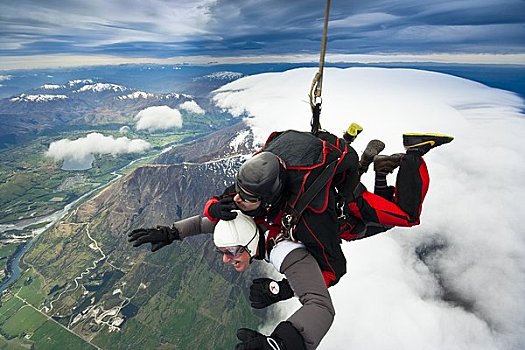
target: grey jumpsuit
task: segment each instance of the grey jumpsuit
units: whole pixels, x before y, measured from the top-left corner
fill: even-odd
[[[280,267],[280,272],[285,275],[296,295],[299,299],[302,305],[288,320],[296,328],[303,338],[305,345],[308,350],[316,349],[330,327],[334,319],[335,311],[327,288],[316,260],[303,248],[298,248],[290,251],[284,259]],[[194,216],[174,223],[174,225],[179,231],[181,239],[194,235],[213,232],[215,223],[204,217]]]

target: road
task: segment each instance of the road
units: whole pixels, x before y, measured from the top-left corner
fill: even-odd
[[[85,342],[89,344],[98,350],[102,350],[101,348],[94,344],[89,340],[82,337],[66,327],[61,324],[40,310],[36,308],[31,304],[24,299],[17,295],[19,293],[13,294],[9,292],[7,293],[9,294],[23,302],[26,306],[31,308],[35,311],[42,315],[43,317],[59,326],[68,332],[79,338]]]

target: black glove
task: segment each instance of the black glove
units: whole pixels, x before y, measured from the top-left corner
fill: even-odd
[[[133,230],[132,232],[128,233],[128,242],[133,242],[133,247],[137,247],[145,243],[151,243],[151,251],[154,252],[167,245],[171,244],[175,240],[180,240],[180,235],[179,231],[175,227],[157,226],[157,228],[152,228],[144,229],[142,228]]]
[[[295,295],[286,278],[278,282],[268,278],[259,278],[252,281],[250,288],[250,296],[251,306],[256,309],[261,309],[280,301],[289,299]]]
[[[236,218],[237,214],[236,212],[232,212],[232,210],[238,209],[232,197],[224,197],[219,201],[213,204],[208,208],[208,212],[213,218],[227,221],[232,220]]]
[[[235,348],[235,350],[284,350],[283,344],[277,340],[266,336],[256,331],[246,328],[242,328],[237,330],[237,338],[243,343],[238,343]]]
[[[290,322],[287,321],[281,322],[270,336],[266,336],[256,331],[246,328],[237,329],[237,337],[241,342],[236,345],[235,350],[305,350],[304,340],[298,331],[293,326]]]

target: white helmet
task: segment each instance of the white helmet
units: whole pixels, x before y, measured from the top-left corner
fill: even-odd
[[[259,232],[257,226],[252,217],[246,215],[239,211],[236,211],[237,215],[235,219],[226,221],[227,220],[220,220],[215,227],[213,237],[215,245],[220,248],[225,247],[241,246],[246,247],[251,257],[254,257],[257,253],[257,249],[259,241]]]

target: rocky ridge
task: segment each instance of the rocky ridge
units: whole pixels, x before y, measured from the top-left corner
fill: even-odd
[[[111,344],[117,340],[109,333],[116,330],[122,334],[132,331],[127,325],[148,322],[160,318],[176,327],[189,327],[178,322],[177,313],[189,314],[209,334],[209,338],[197,340],[187,334],[172,336],[173,330],[158,330],[157,338],[177,348],[188,342],[195,348],[208,348],[216,343],[229,347],[233,345],[235,330],[239,323],[256,325],[257,320],[246,303],[247,286],[253,276],[262,274],[257,268],[242,275],[223,265],[215,252],[209,235],[191,237],[151,254],[147,248],[132,248],[125,234],[134,228],[169,224],[178,219],[201,213],[205,201],[210,195],[220,193],[232,180],[236,170],[246,156],[253,152],[253,137],[244,122],[233,126],[167,152],[153,164],[141,167],[117,181],[76,209],[70,217],[44,236],[25,259],[25,263],[33,267],[46,280],[43,284],[47,295],[44,305],[49,309],[49,315],[59,319],[76,320],[68,327],[83,336]],[[83,294],[73,292],[73,278],[87,289]],[[171,300],[168,308],[158,315],[159,299]],[[78,278],[92,263],[96,259],[88,277]],[[115,290],[119,291],[120,307],[115,299]],[[101,314],[113,316],[104,319],[96,318]],[[98,259],[95,247],[101,248]],[[239,137],[244,137],[245,142],[240,142]],[[128,313],[130,306],[135,313]],[[96,288],[86,287],[94,283]]]

